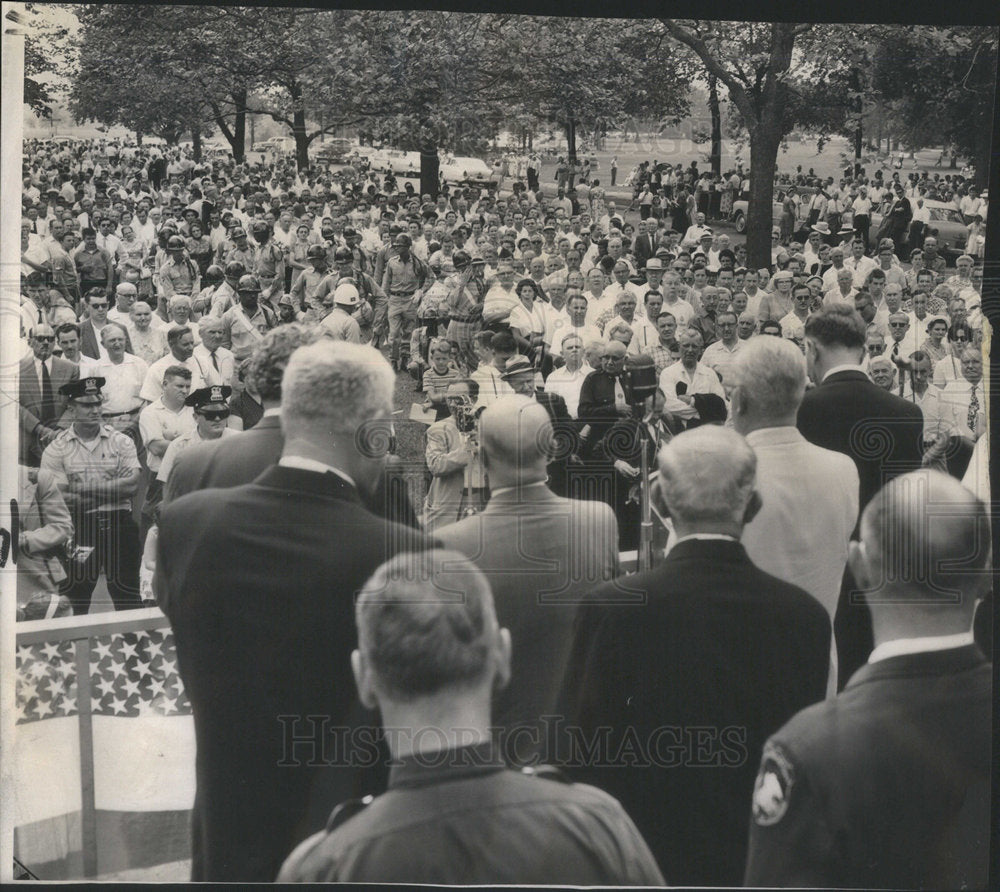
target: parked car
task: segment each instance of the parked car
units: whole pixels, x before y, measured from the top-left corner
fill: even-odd
[[[481,159],[472,157],[452,156],[444,156],[440,163],[440,175],[442,180],[449,183],[465,184],[465,183],[483,186],[489,184],[492,174],[492,169]]]
[[[314,154],[316,159],[334,163],[345,163],[353,148],[350,140],[345,138],[333,138],[318,146]]]
[[[940,254],[952,262],[965,251],[969,235],[967,226],[961,213],[951,204],[937,201],[925,200],[925,207],[929,210],[930,218],[929,228],[937,231],[938,249]],[[869,247],[877,248],[878,230],[892,202],[886,202],[878,209],[873,211],[869,235]]]
[[[749,200],[749,196],[745,193],[734,201],[732,214],[732,218],[736,231],[741,234],[746,232]],[[776,189],[774,195],[772,209],[772,226],[778,225],[783,212],[783,200],[787,189]],[[816,187],[797,186],[796,190],[804,202],[809,202],[816,191]],[[798,221],[796,228],[800,227],[802,221]]]

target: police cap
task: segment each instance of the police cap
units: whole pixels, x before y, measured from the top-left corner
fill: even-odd
[[[223,409],[228,408],[227,401],[232,392],[232,388],[225,385],[213,385],[192,391],[185,400],[185,405],[190,406],[197,410],[206,409]]]
[[[101,391],[107,380],[102,377],[87,377],[74,380],[62,385],[59,389],[60,394],[76,401],[92,403],[101,401],[102,397]]]

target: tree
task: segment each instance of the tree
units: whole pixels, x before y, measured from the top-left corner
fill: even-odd
[[[727,89],[731,100],[738,110],[749,134],[751,175],[748,212],[747,251],[749,264],[758,268],[770,264],[770,237],[774,180],[779,146],[794,125],[797,105],[789,74],[796,38],[810,30],[811,25],[779,22],[767,24],[663,20],[662,25],[673,39],[691,49],[702,62],[707,73],[715,76]]]
[[[24,66],[24,101],[38,117],[50,118],[52,114],[52,103],[58,90],[48,85],[45,76],[67,69],[71,55],[71,45],[68,29],[62,24],[55,21],[44,7],[33,3],[24,3],[19,10],[10,12],[7,18],[23,28],[25,35]]]
[[[890,105],[904,128],[899,135],[912,150],[931,145],[953,145],[971,160],[976,170],[976,186],[986,187],[990,170],[993,103],[997,65],[998,29],[987,26],[967,26],[947,27],[914,26],[889,28],[875,56],[873,78],[874,86]]]
[[[541,120],[555,121],[566,133],[569,163],[576,163],[576,136],[582,125],[586,133],[605,129],[607,121],[633,115],[675,122],[688,111],[687,94],[689,82],[666,55],[662,34],[651,33],[645,22],[619,20],[519,17],[511,35],[512,43],[507,52],[522,98],[523,108]]]

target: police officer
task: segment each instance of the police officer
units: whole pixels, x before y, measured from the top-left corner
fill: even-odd
[[[327,261],[327,252],[325,246],[318,244],[308,246],[306,257],[311,267],[301,271],[292,285],[290,294],[298,311],[305,313],[315,313],[318,301],[317,290],[319,286],[330,273]]]
[[[325,830],[304,841],[286,860],[277,881],[458,884],[663,885],[664,881],[644,841],[618,802],[597,788],[565,782],[554,770],[539,768],[519,772],[507,769],[490,729],[492,691],[504,687],[510,679],[511,641],[509,631],[498,626],[491,590],[483,574],[457,552],[401,553],[378,569],[362,590],[355,607],[359,644],[350,659],[362,704],[380,710],[393,763],[386,794],[349,803],[335,809]]]
[[[224,346],[232,351],[238,363],[249,356],[257,342],[261,340],[266,332],[276,325],[276,316],[271,308],[258,302],[261,290],[258,278],[254,275],[245,275],[240,278],[237,287],[238,302],[223,313],[222,317],[224,329]]]
[[[398,234],[392,242],[397,255],[387,260],[381,287],[388,297],[388,327],[392,361],[396,370],[405,369],[408,363],[410,339],[417,322],[417,306],[422,296],[428,275],[427,267],[411,254],[411,240],[407,234]]]
[[[180,454],[193,444],[220,439],[224,437],[238,435],[239,432],[227,427],[227,419],[231,415],[228,400],[232,393],[232,388],[225,385],[213,385],[192,391],[185,399],[184,405],[193,408],[195,420],[195,427],[178,436],[170,442],[163,456],[156,478],[166,491],[171,470]],[[164,497],[164,502],[169,501],[169,490]]]
[[[101,422],[103,377],[87,377],[64,384],[58,391],[69,400],[72,424],[47,446],[41,457],[41,468],[52,473],[72,516],[75,533],[75,546],[70,555],[67,568],[68,578],[61,584],[61,592],[69,599],[75,614],[87,613],[99,574],[105,572],[109,592],[117,610],[141,607],[139,591],[139,564],[141,555],[137,528],[131,516],[131,502],[140,478],[141,468],[133,441],[126,435]]]
[[[955,479],[937,471],[923,470],[895,478],[870,501],[861,518],[860,541],[850,543],[849,561],[852,574],[871,608],[875,648],[838,697],[807,708],[766,742],[754,791],[746,885],[857,888],[987,888],[990,849],[991,665],[975,643],[973,625],[976,602],[990,591],[989,519],[985,506]]]
[[[200,290],[200,275],[196,265],[187,254],[184,239],[177,234],[167,238],[167,247],[168,258],[161,267],[159,275],[159,294],[167,300],[176,295],[194,296]]]

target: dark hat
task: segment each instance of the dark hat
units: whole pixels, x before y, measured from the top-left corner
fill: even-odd
[[[228,408],[227,401],[232,392],[232,388],[224,385],[215,385],[201,388],[191,392],[185,400],[185,405],[193,407],[197,410],[213,406],[217,408]]]
[[[505,371],[501,375],[501,379],[506,381],[515,376],[529,372],[534,373],[534,366],[527,357],[518,355],[512,358],[506,365]]]
[[[106,379],[102,377],[88,377],[71,381],[61,386],[59,392],[70,399],[77,400],[88,398],[88,403],[102,398],[101,388],[106,384]]]
[[[724,400],[716,394],[706,393],[708,394],[697,393],[692,395],[693,402],[698,412],[701,424],[721,424],[725,423],[727,416],[726,406]]]

